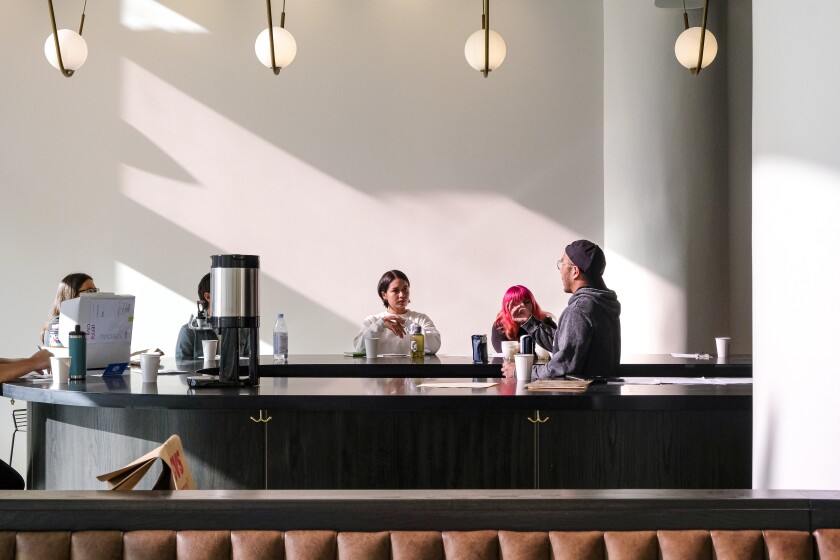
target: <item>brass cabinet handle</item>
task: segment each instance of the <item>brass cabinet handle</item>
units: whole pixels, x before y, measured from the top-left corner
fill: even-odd
[[[253,422],[258,423],[266,423],[272,420],[272,416],[268,416],[267,410],[265,411],[260,409],[259,414],[259,418],[254,418],[252,415],[250,418]],[[264,415],[265,412],[265,417]]]
[[[550,418],[551,417],[540,418],[540,414],[538,409],[536,412],[536,418],[527,418],[531,423],[536,424],[540,423],[539,424],[547,422]]]
[[[263,449],[264,455],[264,489],[268,490],[268,473],[269,469],[268,460],[268,428],[267,424],[272,420],[272,417],[268,415],[268,410],[260,410],[258,419],[250,415],[250,420],[256,423],[264,423],[264,445]]]

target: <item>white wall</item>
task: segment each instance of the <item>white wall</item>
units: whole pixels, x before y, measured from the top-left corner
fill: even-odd
[[[836,358],[840,304],[832,291],[840,282],[840,261],[836,255],[840,242],[840,111],[836,108],[840,93],[840,75],[825,69],[830,68],[840,43],[835,24],[840,18],[840,3],[808,0],[793,5],[777,0],[756,3],[753,12],[754,40],[753,174],[754,377],[754,484],[757,488],[840,489],[840,448],[835,444],[840,423],[840,363]]]
[[[493,26],[508,40],[508,59],[488,80],[469,68],[463,56],[463,42],[480,24],[480,3],[287,2],[287,26],[299,43],[298,59],[277,77],[256,62],[252,42],[265,26],[264,3],[164,2],[185,19],[165,18],[168,29],[136,29],[152,0],[89,4],[85,32],[90,51],[88,62],[72,79],[64,79],[44,61],[43,43],[49,33],[46,7],[22,0],[3,4],[3,68],[2,239],[4,259],[27,264],[3,286],[17,296],[0,301],[0,312],[18,321],[0,351],[15,355],[29,351],[61,277],[75,269],[92,273],[99,287],[137,294],[137,345],[172,349],[178,328],[192,312],[196,281],[209,269],[209,255],[222,252],[254,253],[262,256],[262,316],[287,313],[293,353],[346,351],[363,316],[381,309],[374,289],[381,273],[396,266],[413,280],[413,307],[431,315],[443,334],[443,352],[469,353],[469,334],[487,331],[505,288],[514,283],[530,285],[545,307],[559,312],[565,301],[553,266],[566,243],[579,236],[602,236],[602,9],[596,2],[493,2]],[[79,6],[64,1],[57,6],[59,23],[76,26]]]
[[[714,336],[733,336],[732,352],[749,352],[748,325],[737,329],[730,325],[729,260],[729,171],[727,165],[729,143],[727,83],[728,47],[723,9],[711,6],[708,26],[718,37],[720,51],[714,63],[694,77],[676,61],[673,44],[683,28],[682,10],[660,9],[623,0],[604,0],[605,74],[604,97],[605,238],[610,269],[618,278],[610,283],[618,291],[623,306],[622,321],[624,347],[647,353],[690,352],[715,352]],[[700,25],[701,9],[690,12],[691,26]],[[748,182],[740,188],[748,193]]]

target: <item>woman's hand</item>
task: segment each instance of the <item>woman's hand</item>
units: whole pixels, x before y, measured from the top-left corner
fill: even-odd
[[[505,378],[511,378],[515,376],[515,363],[513,360],[509,360],[505,359],[502,365],[502,372]]]
[[[404,337],[406,333],[404,325],[405,321],[404,319],[396,315],[387,315],[382,318],[383,324],[397,336],[400,338]]]
[[[531,313],[523,302],[511,302],[513,301],[507,303],[507,310],[517,324],[522,324],[528,321],[531,317]]]

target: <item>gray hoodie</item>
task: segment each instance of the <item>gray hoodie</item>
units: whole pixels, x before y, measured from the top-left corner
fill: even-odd
[[[584,287],[578,289],[570,298],[567,307],[560,316],[557,329],[554,336],[551,360],[547,364],[534,366],[532,374],[533,379],[562,377],[568,375],[587,378],[597,376],[613,376],[617,374],[620,357],[621,340],[620,327],[620,304],[614,291]]]

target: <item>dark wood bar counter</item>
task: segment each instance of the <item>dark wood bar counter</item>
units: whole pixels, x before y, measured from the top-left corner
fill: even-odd
[[[493,383],[490,387],[444,388],[423,386],[432,381],[452,382],[453,370],[490,372],[490,365],[474,366],[463,358],[411,365],[414,377],[349,377],[352,360],[335,365],[300,362],[301,369],[342,371],[335,377],[262,377],[260,387],[191,389],[185,373],[161,374],[155,384],[143,384],[137,371],[111,379],[89,375],[85,383],[54,385],[47,381],[25,379],[3,385],[3,396],[30,401],[30,466],[28,477],[29,488],[73,490],[104,488],[95,476],[122,466],[157,446],[173,433],[181,435],[199,489],[354,489],[461,488],[465,489],[522,488],[747,488],[751,487],[752,385],[699,379],[687,384],[595,384],[583,393],[532,393],[514,380],[476,376],[463,379]],[[289,364],[272,367],[294,370],[295,356]],[[167,363],[175,371],[183,371],[183,364]],[[395,363],[398,370],[410,364]]]

